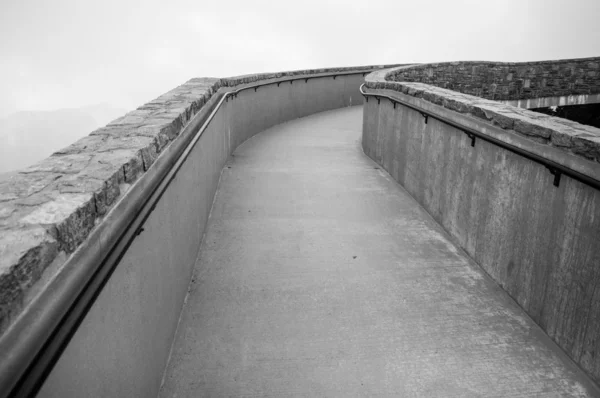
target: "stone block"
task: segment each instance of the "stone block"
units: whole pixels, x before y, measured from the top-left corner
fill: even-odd
[[[142,154],[142,158],[144,169],[146,172],[151,166],[153,164],[159,153],[157,139],[154,139],[152,143],[148,145],[141,149]]]
[[[571,151],[576,154],[584,157],[590,160],[600,162],[600,136],[583,133],[572,137],[572,146]]]
[[[143,160],[142,158],[141,151],[137,151],[134,156],[130,158],[128,162],[123,165],[124,177],[126,183],[131,184],[136,181],[139,176],[144,172]]]
[[[572,135],[565,131],[567,129],[562,129],[562,131],[558,131],[554,130],[551,134],[551,144],[558,147],[569,148],[573,146],[572,139]]]
[[[40,225],[56,226],[57,235],[56,237],[59,243],[59,249],[71,254],[75,249],[85,238],[94,226],[96,215],[96,208],[93,194],[64,194],[58,196],[47,202],[40,205],[36,209],[21,220],[21,223],[33,226]]]
[[[79,173],[82,170],[89,164],[92,155],[88,153],[73,153],[63,155],[59,154],[47,158],[32,166],[26,168],[20,172],[24,174],[37,173],[49,173],[66,175]]]
[[[0,229],[0,333],[4,331],[18,314],[23,304],[24,297],[27,291],[40,277],[44,270],[57,257],[59,244],[44,228],[35,226],[30,228],[24,228]]]
[[[436,93],[431,91],[424,91],[423,95],[423,99],[424,99],[429,102],[431,102],[438,105],[443,105],[443,102],[444,98]]]
[[[545,127],[541,125],[533,120],[530,121],[521,119],[517,119],[514,123],[514,130],[519,133],[524,135],[540,137],[546,139],[550,138],[553,130],[551,128]]]
[[[63,177],[62,174],[51,172],[32,172],[30,173],[19,173],[9,180],[0,182],[0,203],[12,200],[25,198],[35,193],[40,192],[46,189],[50,186],[57,180]]]
[[[472,106],[469,104],[465,102],[450,98],[444,98],[442,102],[444,107],[455,111],[461,113],[470,113]]]
[[[100,189],[94,192],[94,198],[96,206],[96,209],[98,216],[103,216],[120,195],[119,177],[117,172],[115,175],[105,181]]]
[[[107,135],[89,135],[82,138],[67,147],[66,147],[55,152],[52,156],[65,155],[69,155],[85,153],[92,153],[96,152],[99,148],[103,146],[107,138]]]

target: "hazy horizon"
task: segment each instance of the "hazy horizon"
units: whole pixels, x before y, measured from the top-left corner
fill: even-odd
[[[6,178],[5,173],[22,169],[47,157],[56,151],[69,145],[96,129],[125,114],[127,110],[111,106],[106,103],[76,108],[66,108],[49,111],[19,111],[8,116],[0,119],[0,181]]]
[[[22,110],[50,110],[106,103],[118,108],[133,109],[193,77],[223,77],[252,73],[337,66],[466,60],[517,61],[590,57],[600,54],[600,4],[594,0],[557,1],[513,0],[491,2],[426,0],[415,2],[392,0],[367,2],[332,0],[307,0],[295,6],[263,0],[250,2],[200,2],[188,0],[174,0],[168,4],[154,0],[107,0],[100,2],[73,0],[4,0],[0,6],[0,117]]]
[[[125,112],[136,108],[194,77],[224,77],[254,73],[342,66],[475,60],[515,62],[600,56],[600,4],[596,0],[554,1],[530,0],[508,0],[496,2],[423,0],[419,2],[391,0],[367,2],[332,0],[306,0],[298,6],[268,1],[200,2],[188,0],[173,0],[168,4],[154,0],[106,0],[102,2],[75,0],[4,0],[0,5],[0,145],[5,166],[22,161],[21,154],[49,153],[60,148],[65,140],[89,134],[93,121],[76,111],[98,104]],[[32,126],[13,129],[6,119],[15,112],[47,111],[50,122],[31,118]],[[55,114],[65,110],[76,112],[81,123],[71,123],[69,133],[65,132]]]

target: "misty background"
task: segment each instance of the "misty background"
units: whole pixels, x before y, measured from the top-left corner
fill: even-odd
[[[513,62],[600,56],[600,0],[508,0],[504,1],[384,0],[375,1],[306,0],[302,2],[270,1],[203,1],[105,0],[101,2],[82,0],[1,0],[0,5],[0,179],[43,158],[123,114],[140,106],[193,77],[223,77],[253,73],[340,66],[468,60],[481,60]]]

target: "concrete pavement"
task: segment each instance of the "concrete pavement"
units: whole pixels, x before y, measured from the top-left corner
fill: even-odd
[[[362,107],[355,107],[322,113],[274,127],[241,144],[224,169],[161,392],[162,397],[299,396],[314,397],[387,396],[414,397],[599,397],[598,391],[581,372],[495,283],[453,244],[439,225],[393,180],[361,152]]]

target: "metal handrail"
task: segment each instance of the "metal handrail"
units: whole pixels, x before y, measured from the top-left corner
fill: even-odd
[[[290,82],[291,85],[295,81],[299,81],[304,80],[306,84],[310,79],[326,77],[333,77],[334,81],[338,75],[339,76],[361,74],[364,76],[374,70],[370,69],[368,70],[352,71],[346,72],[342,72],[319,74],[315,74],[311,76],[297,76],[285,78],[276,78],[277,80],[273,81],[263,82],[253,85],[245,86],[238,89],[232,92],[227,93],[229,97],[237,98],[238,93],[247,90],[254,88],[255,93],[259,87],[264,86],[275,84],[279,87],[281,83]]]
[[[133,185],[128,192],[129,201],[124,199],[106,217],[104,231],[100,226],[89,236],[101,236],[106,245],[101,252],[92,246],[89,237],[65,264],[61,272],[28,307],[0,339],[0,397],[31,397],[37,393],[109,279],[134,239],[143,231],[143,225],[224,102],[236,97],[241,92],[252,88],[256,90],[262,86],[304,80],[360,74],[364,76],[377,68],[344,72],[336,72],[280,78],[242,87],[223,94],[207,116],[201,109],[184,128],[180,137],[191,136],[182,142],[175,141],[167,148],[164,159],[158,158],[153,165],[155,172],[143,184]]]
[[[420,113],[424,117],[424,121],[427,125],[428,118],[433,118],[464,132],[471,140],[471,146],[474,148],[476,137],[540,164],[549,169],[550,173],[554,176],[553,185],[559,188],[561,175],[565,175],[594,188],[600,190],[600,181],[570,168],[539,155],[508,143],[480,132],[472,128],[458,124],[449,119],[431,112],[423,108],[400,99],[383,94],[367,92],[363,91],[364,83],[360,87],[360,92],[368,103],[368,96],[376,97],[379,103],[380,98],[384,98],[392,102],[395,108],[397,103]]]

